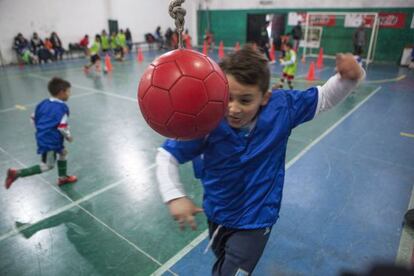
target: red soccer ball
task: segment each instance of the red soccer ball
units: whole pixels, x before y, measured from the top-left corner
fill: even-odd
[[[154,60],[145,71],[140,81],[138,89],[138,100],[141,112],[149,126],[163,136],[179,139],[193,139],[203,137],[216,127],[225,114],[228,103],[228,83],[225,75],[219,66],[210,58],[196,51],[185,49],[179,49],[167,53]]]

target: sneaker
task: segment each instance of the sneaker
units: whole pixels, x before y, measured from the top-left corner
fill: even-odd
[[[7,176],[5,182],[5,188],[8,189],[9,189],[13,182],[18,178],[17,169],[10,168],[7,172]]]
[[[59,186],[69,183],[73,183],[77,181],[77,177],[75,176],[68,176],[64,177],[61,177],[59,178],[57,183]]]

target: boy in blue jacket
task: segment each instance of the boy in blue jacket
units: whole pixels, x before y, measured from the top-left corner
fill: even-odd
[[[65,102],[70,98],[70,89],[71,85],[68,81],[54,77],[48,84],[48,89],[51,97],[40,102],[36,107],[34,115],[32,119],[36,128],[37,153],[41,155],[41,163],[28,168],[20,169],[10,168],[7,172],[7,176],[5,182],[5,188],[9,189],[13,182],[20,177],[25,177],[45,172],[53,169],[57,158],[58,172],[58,185],[63,185],[67,183],[72,183],[77,181],[77,176],[67,176],[67,159],[66,161],[67,152],[64,147],[64,139],[71,143],[73,140],[68,125],[69,109]]]
[[[252,47],[248,45],[239,51],[231,54],[224,59],[220,65],[227,77],[229,85],[229,100],[227,114],[216,129],[204,138],[187,141],[167,139],[157,153],[157,175],[160,193],[172,216],[183,229],[187,223],[195,230],[196,224],[193,216],[200,212],[204,212],[208,219],[210,243],[217,259],[212,270],[212,275],[250,275],[254,269],[262,254],[269,237],[270,231],[278,218],[281,202],[285,171],[285,158],[288,139],[292,129],[300,124],[310,120],[320,113],[334,106],[348,95],[365,76],[365,72],[357,63],[352,54],[339,54],[336,59],[337,73],[322,86],[312,87],[304,91],[286,90],[269,91],[270,72],[266,58]],[[187,197],[178,177],[178,165],[189,161],[194,161],[196,175],[200,178],[204,189],[203,209],[199,208]]]

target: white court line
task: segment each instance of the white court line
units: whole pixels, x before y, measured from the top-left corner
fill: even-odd
[[[75,84],[71,84],[71,87],[73,87],[90,91],[100,93],[103,91],[96,89],[83,86],[80,86]],[[33,73],[31,73],[27,75],[27,76],[43,80],[50,81],[51,77],[45,77],[41,75]]]
[[[341,123],[363,104],[378,92],[378,91],[383,87],[379,86],[369,95],[352,109],[349,112],[333,125],[329,128],[321,135],[306,147],[296,156],[290,161],[287,163],[286,168],[288,168],[292,165],[299,159],[307,152],[317,143],[321,140],[327,135],[331,132]]]
[[[38,72],[24,72],[14,73],[4,74],[0,74],[0,79],[21,78],[27,77],[28,74],[35,73],[57,73],[61,71],[81,71],[82,69],[82,67],[80,66],[78,67],[72,67],[68,68],[62,67],[60,69],[58,68],[53,68],[53,70],[45,70]]]
[[[130,97],[117,94],[116,93],[92,88],[74,84],[70,86],[77,88],[90,91],[95,93],[86,93],[84,94],[71,96],[71,98],[86,96],[94,94],[102,94],[122,99],[130,101],[137,103],[137,99],[135,98]],[[31,73],[30,73],[26,75],[29,76],[40,79],[49,81],[50,79],[49,77],[45,77],[37,74]],[[19,110],[14,107],[10,108],[6,109],[0,110],[0,114],[5,112]],[[30,104],[24,105],[22,106],[28,107],[36,105],[38,103],[34,103]],[[316,72],[322,72],[330,68],[331,67],[327,66],[323,69]],[[298,75],[297,78],[300,78],[305,76],[308,74],[301,74],[303,75]],[[271,77],[275,79],[278,77]]]
[[[120,95],[113,92],[106,91],[78,85],[74,84],[71,84],[71,87],[75,87],[76,88],[90,91],[90,93],[87,93],[76,95],[71,96],[71,98],[75,98],[92,95],[95,94],[102,94],[113,97],[122,99],[136,103],[137,103],[137,99],[136,98]],[[37,74],[31,73],[27,75],[27,76],[31,77],[48,81],[51,79]],[[12,108],[8,108],[0,110],[0,113],[4,113],[6,112],[20,110],[15,107],[10,107]],[[24,105],[20,105],[26,107],[34,106],[38,104],[38,102],[34,103],[32,103]]]
[[[15,228],[12,230],[0,236],[0,242],[26,229],[32,225],[40,222],[50,218],[51,217],[57,215],[66,211],[102,193],[117,186],[126,180],[128,178],[124,178],[102,189],[96,191],[82,198],[75,201],[73,201],[69,204],[61,207],[47,214],[40,219],[27,225],[21,227]],[[2,148],[0,148],[0,150],[7,154]]]
[[[83,200],[74,201],[67,195],[61,191],[54,185],[49,182],[41,176],[37,175],[40,180],[48,185],[53,189],[59,194],[67,199],[72,202],[72,203],[59,209],[60,212],[62,212],[75,206],[82,210],[117,236],[129,244],[133,247],[139,252],[160,266],[162,265],[162,263],[150,255],[133,243],[113,229],[80,205],[76,202]],[[20,228],[15,229],[12,231],[2,236],[2,239],[9,237],[31,226],[26,225]],[[13,160],[21,165],[21,166],[26,167],[26,165],[15,158],[9,153],[0,147],[0,151],[1,151],[7,155]],[[117,186],[125,180],[125,178],[111,185],[111,187],[106,190]],[[153,164],[144,170],[148,170],[154,168],[156,164]],[[103,192],[98,191],[94,193],[94,196]],[[55,215],[60,214],[56,211],[51,214]],[[173,272],[168,270],[171,274],[176,275]],[[38,221],[38,222],[47,218],[45,217]],[[91,196],[89,199],[93,197]],[[31,223],[32,225],[35,223]]]
[[[138,100],[134,98],[126,96],[116,94],[111,92],[102,91],[99,93],[114,97],[130,101],[137,103],[138,103]]]
[[[198,236],[189,244],[181,250],[160,267],[160,268],[150,275],[151,276],[158,276],[162,275],[162,274],[167,271],[171,271],[169,269],[182,258],[193,249],[206,238],[208,237],[208,230],[205,230]]]
[[[286,165],[286,170],[287,170],[306,153],[321,140],[327,135],[331,132],[342,122],[347,118],[354,112],[363,104],[374,95],[383,87],[379,86],[368,96],[362,101],[358,104],[352,109],[343,117],[333,125],[329,128],[316,139],[302,150],[302,151],[289,162]],[[166,271],[170,271],[170,268],[175,264],[183,257],[192,249],[200,243],[208,236],[208,229],[202,233],[196,238],[188,245],[181,250],[160,267],[160,268],[156,271],[151,275],[160,275]]]
[[[74,84],[70,86],[77,88],[87,90],[101,94],[105,94],[106,95],[111,96],[130,101],[137,102],[137,99],[131,97],[125,96],[120,95],[113,92],[96,89],[78,85]],[[45,77],[37,74],[29,74],[29,76],[31,76],[35,78],[41,79],[49,81],[50,79],[49,77]]]
[[[40,102],[35,102],[37,103],[33,103],[22,105],[17,105],[14,107],[0,110],[0,113],[3,113],[11,111],[22,110],[17,107],[17,106],[26,107],[24,108],[29,107],[37,105]],[[87,92],[89,93],[85,93],[71,96],[71,98],[75,98],[87,96],[99,93],[101,92]]]

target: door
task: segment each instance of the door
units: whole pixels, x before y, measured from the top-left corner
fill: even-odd
[[[272,18],[270,26],[271,26],[271,37],[273,41],[273,44],[276,50],[281,50],[280,48],[282,43],[281,36],[285,35],[286,23],[286,14],[272,14]]]
[[[246,42],[259,44],[260,40],[260,38],[261,28],[265,25],[266,21],[266,14],[248,14],[247,23],[247,31]]]
[[[109,29],[109,33],[110,35],[114,32],[116,32],[117,34],[118,30],[118,21],[116,20],[108,20]]]

